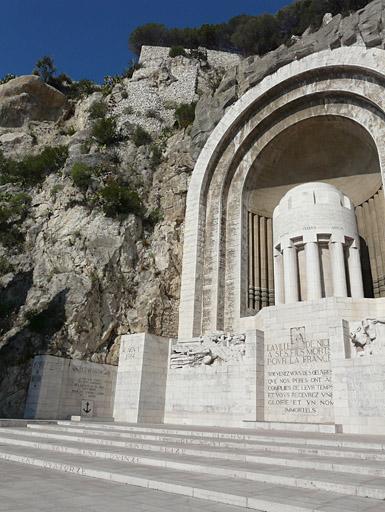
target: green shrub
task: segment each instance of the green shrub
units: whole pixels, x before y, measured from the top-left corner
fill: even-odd
[[[21,192],[14,194],[7,193],[3,194],[0,194],[0,225],[9,222],[13,218],[20,217],[24,219],[29,210],[31,202],[31,197],[27,194]]]
[[[100,194],[102,201],[103,209],[106,214],[111,217],[115,217],[119,215],[124,215],[132,213],[140,216],[143,212],[143,208],[141,200],[137,192],[127,187],[122,185],[115,181],[112,181],[101,189]]]
[[[158,119],[159,121],[160,117],[160,114],[154,109],[148,109],[145,114],[147,118]]]
[[[100,89],[95,83],[90,80],[86,79],[82,79],[77,82],[72,82],[71,86],[66,94],[71,98],[76,99],[91,95],[94,92]]]
[[[52,57],[46,55],[37,61],[34,69],[32,73],[40,77],[42,81],[46,83],[50,83],[56,72],[56,68]]]
[[[103,84],[101,88],[101,91],[104,97],[105,97],[110,94],[115,86],[115,85],[119,84],[123,80],[123,76],[119,75],[108,75],[104,77],[104,79]]]
[[[155,169],[161,164],[162,160],[162,151],[161,147],[157,145],[155,143],[151,145],[151,167],[153,170]]]
[[[134,64],[125,70],[122,75],[122,78],[126,78],[128,79],[132,78],[134,72],[137,70],[141,69],[143,66],[142,64],[138,63],[134,63]]]
[[[6,275],[14,270],[14,266],[10,263],[8,259],[3,256],[0,256],[0,276]]]
[[[111,118],[103,118],[96,120],[93,126],[92,130],[92,134],[99,144],[108,146],[113,144],[118,141],[118,136],[117,132],[116,121],[114,118],[110,117]]]
[[[53,186],[50,192],[51,196],[51,197],[56,198],[57,194],[63,190],[64,186],[60,184],[58,184]]]
[[[186,56],[186,52],[183,46],[172,46],[170,49],[169,53],[169,57],[173,58],[179,56]]]
[[[175,112],[175,115],[177,122],[179,128],[185,128],[194,122],[195,117],[195,113],[196,103],[187,104],[183,103],[178,106]]]
[[[7,248],[17,249],[24,241],[24,236],[16,225],[23,221],[27,215],[31,204],[31,196],[21,192],[20,193],[12,194],[8,193],[0,194],[0,243]]]
[[[96,119],[103,118],[107,115],[108,108],[105,102],[103,101],[95,101],[91,106],[88,111],[91,119]]]
[[[149,226],[149,227],[153,227],[160,222],[164,221],[164,215],[161,209],[159,208],[153,209],[155,210],[150,211],[148,215],[146,216],[144,220],[145,224]]]
[[[192,48],[189,52],[189,56],[194,59],[206,62],[207,64],[208,57],[206,52],[205,51],[198,48]]]
[[[24,242],[25,238],[23,233],[15,226],[6,224],[0,226],[0,243],[6,248],[18,251]]]
[[[94,169],[85,164],[80,162],[76,162],[73,166],[71,172],[71,177],[74,183],[79,189],[83,190],[87,190],[90,185],[92,181],[92,176],[95,174]]]
[[[140,125],[136,126],[135,130],[132,136],[132,140],[137,147],[144,145],[150,144],[152,142],[152,138],[150,134],[144,129],[140,126],[138,126]]]
[[[6,201],[9,207],[13,212],[15,214],[19,216],[24,217],[28,213],[31,203],[31,196],[23,192],[19,192],[14,194],[8,194],[0,195],[0,201]]]
[[[39,155],[28,155],[20,161],[16,161],[7,159],[0,153],[0,184],[10,183],[19,184],[26,186],[33,186],[39,184],[45,179],[47,175],[60,169],[64,164],[68,156],[68,151],[66,147],[62,146],[56,147],[47,147]]]
[[[0,79],[0,85],[4,84],[17,77],[16,76],[16,75],[8,73],[1,78]]]

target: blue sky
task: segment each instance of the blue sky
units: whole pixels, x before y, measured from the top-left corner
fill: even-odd
[[[53,57],[59,71],[65,72],[75,79],[88,78],[101,82],[104,75],[120,73],[129,64],[131,57],[128,48],[128,36],[136,26],[149,22],[156,22],[179,27],[221,22],[239,14],[258,14],[264,12],[275,12],[281,7],[288,4],[291,0],[195,0],[188,2],[181,0],[17,0],[2,0],[0,24],[0,78],[7,73],[22,74],[30,73],[36,60],[47,53]]]

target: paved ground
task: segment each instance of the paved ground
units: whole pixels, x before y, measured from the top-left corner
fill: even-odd
[[[45,470],[15,463],[0,461],[0,512],[157,512],[244,512],[243,508],[228,506],[211,502],[132,486],[122,485],[84,477],[80,478],[70,474]]]

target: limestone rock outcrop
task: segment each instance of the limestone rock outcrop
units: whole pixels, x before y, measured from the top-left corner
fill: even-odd
[[[46,84],[39,77],[32,75],[28,75],[15,78],[0,86],[0,127],[20,127],[27,121],[57,121],[62,114],[67,104],[66,98],[61,92]]]

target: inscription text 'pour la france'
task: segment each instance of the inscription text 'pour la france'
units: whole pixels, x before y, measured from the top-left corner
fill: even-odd
[[[298,364],[319,363],[325,363],[329,362],[330,356],[328,339],[321,339],[317,340],[303,341],[299,347],[293,346],[289,341],[281,344],[269,344],[266,349],[267,353],[267,365],[274,365]]]

